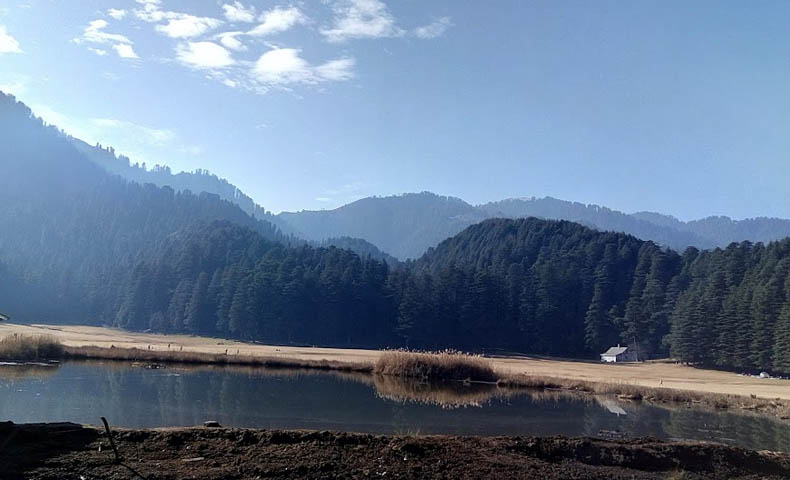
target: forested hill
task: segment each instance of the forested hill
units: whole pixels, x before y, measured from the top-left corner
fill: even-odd
[[[375,197],[362,199],[334,210],[306,211],[277,215],[307,238],[319,241],[328,237],[350,235],[365,239],[385,251],[402,259],[420,257],[428,248],[486,218],[520,218],[533,217],[571,221],[604,231],[624,232],[681,251],[690,246],[701,248],[726,247],[729,243],[743,241],[768,242],[790,236],[790,220],[771,218],[756,218],[737,221],[724,217],[713,217],[687,222],[683,222],[671,216],[648,212],[628,214],[604,207],[550,198],[531,198],[511,199],[475,206],[456,198],[439,196],[428,192],[387,197]]]
[[[333,247],[350,250],[364,258],[369,257],[373,259],[386,262],[391,266],[397,265],[400,263],[398,259],[382,251],[371,243],[361,239],[352,237],[336,237],[327,239],[314,246],[323,247]]]
[[[92,146],[79,139],[70,137],[71,142],[80,153],[109,172],[141,184],[151,183],[160,186],[168,186],[178,192],[188,190],[197,194],[204,192],[218,195],[222,199],[236,204],[247,214],[274,224],[280,230],[287,234],[293,233],[288,225],[257,204],[254,200],[228,181],[206,170],[198,169],[193,172],[181,172],[174,174],[168,166],[155,165],[150,168],[144,164],[134,163],[127,157],[123,155],[117,155],[112,147]]]
[[[54,299],[73,299],[76,309],[89,308],[95,285],[116,280],[113,275],[132,263],[137,256],[156,245],[172,233],[193,223],[224,219],[249,228],[270,241],[289,243],[291,239],[282,235],[271,223],[250,217],[237,206],[211,194],[194,194],[130,182],[108,173],[84,157],[67,138],[35,117],[27,107],[10,96],[0,95],[0,226],[0,259],[12,273],[50,293]],[[48,303],[30,298],[32,306],[44,306]],[[53,304],[49,310],[57,311],[59,307]]]
[[[636,344],[643,355],[658,356],[673,355],[682,360],[726,368],[790,372],[790,240],[768,245],[734,244],[727,249],[702,252],[692,248],[681,254],[623,234],[598,232],[574,223],[534,219],[487,220],[442,243],[418,261],[393,269],[378,261],[335,248],[287,247],[266,241],[245,228],[226,223],[213,223],[183,230],[163,243],[156,254],[135,264],[103,321],[124,327],[225,336],[266,342],[375,347],[457,348],[476,351],[509,350],[551,355],[593,357],[615,343]]]
[[[642,354],[673,355],[682,360],[727,368],[756,369],[790,373],[790,239],[766,245],[743,243],[704,252],[691,248],[680,254],[627,234],[597,231],[572,222],[534,219],[487,219],[442,242],[423,257],[395,268],[383,261],[335,247],[317,248],[285,238],[272,224],[248,216],[238,206],[209,194],[199,195],[130,182],[110,174],[85,158],[63,135],[32,116],[28,108],[9,97],[0,97],[0,302],[15,318],[79,323],[108,324],[134,329],[207,334],[267,342],[376,347],[459,348],[467,350],[506,350],[553,355],[594,357],[614,343],[637,343]],[[458,199],[441,199],[442,215],[469,213]]]
[[[532,216],[550,219],[567,220],[583,224],[606,231],[624,232],[646,240],[651,240],[659,244],[680,250],[692,245],[698,248],[710,248],[727,245],[733,240],[721,241],[712,236],[702,235],[690,230],[679,228],[684,224],[673,217],[657,214],[653,217],[648,214],[638,215],[628,214],[597,205],[590,205],[545,197],[546,198],[509,199],[478,206],[491,217],[520,218]],[[757,238],[747,233],[741,240]],[[675,223],[668,222],[671,218]]]
[[[318,241],[328,238],[348,236],[361,238],[370,242],[385,252],[401,259],[416,258],[440,241],[487,217],[463,200],[425,192],[418,194],[408,194],[392,197],[372,197],[363,199],[333,210],[292,212],[284,212],[278,215],[305,238]]]

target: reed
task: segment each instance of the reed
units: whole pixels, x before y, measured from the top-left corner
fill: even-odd
[[[184,351],[158,351],[133,348],[110,348],[94,346],[82,346],[78,347],[66,347],[65,357],[72,359],[97,359],[155,363],[209,364],[218,365],[242,365],[268,368],[272,369],[285,368],[294,368],[371,373],[373,368],[371,364],[343,362],[336,361],[242,355],[234,355]]]
[[[7,361],[33,361],[58,359],[63,357],[64,351],[63,345],[53,337],[40,335],[23,335],[13,334],[0,339],[0,360]]]
[[[429,380],[461,380],[491,382],[496,382],[498,377],[487,359],[479,356],[452,351],[430,352],[416,352],[398,350],[382,352],[374,367],[374,374],[408,377]]]

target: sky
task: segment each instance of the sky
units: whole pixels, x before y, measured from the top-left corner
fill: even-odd
[[[45,120],[86,141],[112,147],[139,163],[169,165],[174,171],[208,169],[236,185],[271,212],[332,208],[363,197],[425,191],[460,197],[473,204],[513,197],[546,196],[602,205],[628,212],[648,210],[671,214],[685,220],[713,215],[790,217],[790,1],[706,1],[356,0],[266,1],[201,0],[1,0],[0,5],[0,90],[17,96]]]

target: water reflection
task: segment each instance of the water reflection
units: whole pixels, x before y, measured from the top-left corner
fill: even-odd
[[[790,429],[783,422],[748,414],[709,411],[681,406],[669,408],[561,391],[509,391],[490,385],[452,383],[437,385],[360,374],[303,370],[269,370],[248,367],[208,366],[147,369],[116,362],[94,363],[67,363],[58,368],[0,367],[0,419],[21,422],[66,421],[95,424],[106,415],[115,426],[134,427],[190,426],[214,419],[227,426],[355,431],[374,433],[504,435],[570,435],[600,436],[612,432],[625,435],[717,441],[759,449],[790,451]]]
[[[0,363],[0,380],[13,381],[33,378],[34,379],[44,379],[57,373],[58,364],[52,364],[48,365],[35,363],[31,364]]]
[[[500,399],[515,393],[515,391],[499,388],[496,384],[478,383],[446,382],[430,383],[413,379],[400,378],[389,376],[375,375],[373,379],[377,395],[383,399],[402,403],[411,402],[438,406],[445,409],[450,409],[466,407],[481,407],[488,404],[494,399]]]

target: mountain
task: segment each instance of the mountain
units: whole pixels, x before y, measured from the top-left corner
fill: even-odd
[[[291,241],[298,241],[294,230],[289,224],[267,211],[237,187],[226,180],[206,170],[198,169],[192,172],[182,172],[174,174],[168,166],[156,165],[149,169],[143,164],[133,163],[128,157],[116,154],[112,147],[92,146],[81,140],[73,137],[67,137],[78,151],[108,172],[140,184],[152,184],[162,187],[168,187],[178,192],[191,192],[198,194],[204,192],[216,195],[220,198],[237,205],[249,215],[272,224],[280,231],[290,237]],[[384,260],[393,265],[398,263],[397,259],[381,251],[374,245],[362,239],[345,236],[341,236],[318,241],[305,240],[316,246],[334,246],[351,250],[363,256],[370,255],[375,259]]]
[[[129,180],[142,184],[150,183],[159,186],[168,186],[178,192],[188,190],[195,193],[205,192],[215,194],[222,199],[236,204],[247,214],[266,221],[275,225],[282,231],[289,234],[294,232],[288,231],[288,226],[258,204],[236,186],[206,170],[198,169],[193,172],[181,172],[174,174],[168,166],[156,165],[149,169],[145,164],[134,163],[127,157],[123,155],[117,155],[112,147],[105,148],[99,145],[92,146],[81,140],[73,137],[68,137],[75,148],[87,158],[106,170]]]
[[[479,207],[491,217],[520,218],[531,216],[541,218],[567,220],[583,224],[600,230],[629,233],[639,238],[652,241],[681,251],[690,245],[700,248],[710,248],[716,246],[716,242],[690,231],[682,231],[675,227],[648,220],[647,217],[640,218],[604,207],[560,200],[549,197],[544,198],[510,199],[486,204]]]
[[[108,311],[114,313],[113,324],[126,328],[214,335],[267,342],[345,346],[517,351],[560,356],[593,357],[615,343],[637,344],[642,356],[673,356],[697,364],[742,370],[790,372],[790,239],[768,245],[745,243],[710,251],[686,250],[683,255],[629,235],[593,230],[572,222],[532,219],[492,219],[481,222],[442,242],[417,261],[389,270],[386,264],[339,249],[289,248],[260,239],[257,233],[223,221],[182,230],[162,244],[155,254],[136,263]]]
[[[10,96],[0,95],[0,216],[2,231],[0,238],[0,260],[11,273],[50,294],[50,311],[57,312],[62,302],[70,302],[68,310],[90,311],[93,292],[103,289],[102,283],[116,281],[113,275],[132,263],[138,255],[161,242],[175,231],[198,222],[225,220],[247,227],[269,241],[291,244],[295,240],[283,234],[269,222],[249,216],[236,205],[206,193],[176,192],[169,187],[159,188],[151,184],[141,185],[110,174],[87,158],[54,127],[47,126],[24,105]],[[30,298],[31,305],[46,307],[48,302]]]
[[[282,213],[277,216],[293,227],[299,235],[307,239],[319,241],[328,238],[346,236],[361,238],[370,242],[385,252],[401,259],[415,258],[440,241],[457,233],[472,224],[487,218],[478,209],[457,198],[440,196],[427,192],[416,194],[407,194],[391,197],[372,197],[359,200],[334,210],[312,211],[303,211],[296,213]]]
[[[367,240],[383,250],[401,259],[417,258],[433,245],[486,218],[522,218],[531,217],[573,221],[598,230],[627,233],[681,251],[690,246],[705,249],[725,246],[739,241],[768,242],[790,236],[790,220],[763,217],[743,220],[733,220],[727,217],[713,217],[687,222],[681,221],[671,216],[650,212],[624,213],[604,207],[560,200],[552,197],[508,199],[476,206],[471,205],[458,198],[440,196],[427,192],[387,197],[374,197],[362,199],[334,210],[304,211],[277,215],[304,237],[317,241],[334,236],[350,235]]]
[[[284,235],[269,222],[249,216],[236,205],[214,195],[139,184],[111,174],[91,161],[54,127],[47,126],[13,97],[0,96],[0,305],[15,318],[42,321],[105,324],[131,329],[218,336],[266,342],[368,347],[403,347],[427,349],[501,350],[591,358],[615,343],[635,343],[641,353],[723,368],[790,373],[790,239],[767,244],[744,242],[706,251],[690,248],[681,253],[626,234],[594,230],[578,223],[534,218],[481,220],[442,241],[414,261],[391,268],[387,262],[332,246],[318,248]],[[426,200],[438,206],[426,212],[435,218],[463,219],[480,209],[451,198],[422,194],[406,197],[417,219]]]

